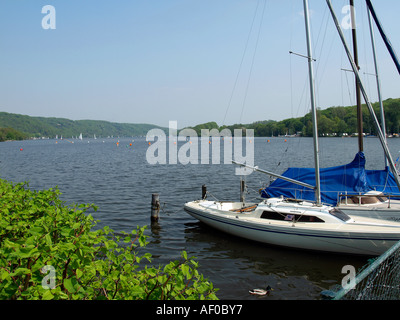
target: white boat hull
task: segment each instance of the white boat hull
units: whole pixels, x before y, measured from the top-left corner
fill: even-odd
[[[364,205],[360,206],[354,205],[342,205],[338,207],[342,211],[349,215],[356,216],[372,218],[380,219],[390,221],[395,221],[400,222],[400,207],[399,205],[388,207],[385,203],[385,205],[369,207]]]
[[[338,225],[325,224],[301,223],[293,223],[289,221],[275,221],[251,217],[251,215],[239,214],[208,208],[201,205],[201,201],[194,201],[185,204],[184,209],[188,213],[193,217],[210,226],[232,235],[259,242],[268,244],[301,249],[350,254],[373,255],[380,255],[400,240],[400,224],[397,224],[393,227],[384,227],[377,225],[376,228],[369,227],[365,227],[358,228],[359,231],[354,230],[354,224],[350,226],[346,224]]]

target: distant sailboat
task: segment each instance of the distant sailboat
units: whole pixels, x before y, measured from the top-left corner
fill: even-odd
[[[82,132],[79,137],[80,141],[81,140],[83,139],[82,134]]]

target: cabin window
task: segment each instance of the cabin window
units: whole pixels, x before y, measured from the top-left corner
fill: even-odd
[[[285,214],[273,211],[265,211],[261,214],[261,218],[266,219],[275,220],[286,221],[305,222],[309,222],[322,223],[325,222],[321,219],[315,216],[306,215],[290,214]]]
[[[330,214],[340,219],[341,220],[345,221],[345,222],[351,219],[349,216],[342,211],[336,208],[329,210],[329,212]]]

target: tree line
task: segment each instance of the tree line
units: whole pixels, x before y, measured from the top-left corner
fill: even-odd
[[[104,137],[111,136],[129,137],[134,136],[146,135],[149,130],[156,127],[168,132],[168,128],[163,128],[148,124],[140,124],[114,123],[105,121],[89,120],[71,120],[59,118],[29,117],[29,116],[0,112],[0,141],[11,140],[20,140],[32,137],[54,137],[63,135],[65,137],[78,136],[81,132],[86,137],[100,136]],[[226,128],[232,131],[236,129],[253,129],[256,137],[267,137],[283,135],[296,135],[308,137],[312,136],[312,122],[311,111],[302,117],[285,119],[280,121],[269,120],[259,121],[249,124],[237,124],[220,126],[215,122],[208,122],[191,127],[200,137],[202,129],[216,129],[221,130]],[[317,110],[319,136],[336,136],[351,135],[357,132],[357,112],[355,106],[336,106],[321,110]],[[388,134],[400,134],[400,98],[398,99],[388,99],[383,102],[385,113],[386,130]],[[377,133],[367,107],[363,105],[363,129],[364,134],[376,135]],[[372,105],[379,122],[380,118],[379,103],[377,102]]]
[[[266,137],[282,135],[291,135],[296,134],[302,136],[308,137],[312,136],[312,119],[311,112],[302,117],[285,119],[281,121],[275,121],[271,120],[255,122],[251,124],[238,124],[220,127],[220,129],[227,128],[233,131],[233,129],[254,129],[254,136]],[[337,106],[322,110],[318,108],[317,112],[318,132],[319,136],[336,136],[351,135],[357,132],[357,111],[355,106],[341,107]],[[398,134],[400,131],[400,99],[388,99],[383,102],[385,113],[386,130],[387,134]],[[363,121],[363,130],[364,134],[373,135],[377,135],[376,129],[366,105],[362,105]],[[373,104],[373,108],[379,121],[381,122],[379,102]],[[200,125],[195,128],[199,129]]]
[[[146,135],[149,130],[158,126],[148,124],[116,123],[106,121],[94,120],[71,120],[62,118],[48,117],[35,117],[4,112],[0,112],[0,128],[12,128],[16,131],[20,132],[20,136],[29,138],[38,137],[36,138],[45,137],[54,138],[58,135],[60,137],[69,138],[79,136],[81,132],[84,137],[102,137],[115,136],[128,137]],[[18,136],[14,139],[5,139],[8,140],[18,140]]]
[[[28,138],[28,136],[24,133],[23,133],[12,128],[0,128],[0,142],[12,140],[23,140]]]

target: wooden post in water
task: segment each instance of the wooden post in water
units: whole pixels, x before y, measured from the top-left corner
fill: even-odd
[[[240,180],[240,202],[245,202],[245,181],[242,177]]]
[[[160,194],[152,194],[151,211],[151,221],[156,222],[154,221],[158,221],[159,217],[160,206],[159,195]]]
[[[207,188],[205,184],[203,185],[202,186],[202,200],[205,200],[207,196]]]

